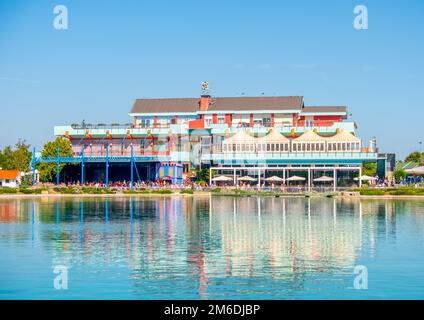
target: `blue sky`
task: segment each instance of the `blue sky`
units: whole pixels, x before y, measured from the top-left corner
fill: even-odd
[[[234,1],[81,1],[52,1],[0,0],[0,149],[22,137],[39,149],[46,140],[53,139],[53,126],[79,122],[83,119],[91,123],[129,122],[127,114],[134,100],[143,97],[196,97],[200,95],[200,82],[209,80],[212,96],[261,95],[304,95],[306,105],[347,105],[358,126],[358,133],[367,145],[370,137],[375,136],[382,151],[395,152],[402,158],[410,152],[419,149],[418,141],[423,140],[424,108],[421,97],[424,90],[424,1],[335,0],[309,1]],[[353,28],[353,8],[359,4],[367,5],[369,13],[369,29],[358,31]],[[61,32],[53,28],[54,6],[60,4],[68,6],[69,29]]]

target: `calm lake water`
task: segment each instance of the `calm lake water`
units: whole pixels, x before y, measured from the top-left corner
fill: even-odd
[[[232,197],[174,197],[150,198],[130,197],[64,198],[0,199],[0,299],[339,299],[424,299],[424,200],[403,200],[395,201],[316,198]],[[55,290],[55,279],[63,285],[67,275],[68,290]]]

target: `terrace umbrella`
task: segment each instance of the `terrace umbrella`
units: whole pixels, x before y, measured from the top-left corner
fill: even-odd
[[[318,177],[320,178],[313,179],[314,182],[333,182],[334,180],[334,178],[327,176],[323,175],[325,176]]]
[[[281,182],[285,180],[277,176],[272,176],[270,177],[265,179],[265,181],[270,182]]]
[[[222,176],[218,176],[212,179],[212,181],[219,182],[226,182],[233,181],[233,179],[229,177],[221,175]]]
[[[303,177],[300,177],[295,175],[289,178],[285,180],[289,182],[292,181],[303,181],[307,179]]]
[[[418,167],[407,169],[404,171],[411,174],[421,175],[424,175],[424,166],[420,166]]]
[[[361,176],[361,180],[364,181],[374,181],[378,180],[377,178],[366,175],[362,175],[364,176]],[[357,181],[360,179],[357,177],[355,178],[353,179]]]
[[[304,181],[307,179],[303,177],[300,177],[295,175],[291,177],[290,177],[287,179],[286,180],[287,182],[296,181]]]
[[[238,181],[253,182],[257,180],[257,179],[254,178],[249,176],[245,176],[238,178]]]

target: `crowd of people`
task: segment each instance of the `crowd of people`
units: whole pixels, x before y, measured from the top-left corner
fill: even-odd
[[[305,184],[287,185],[283,183],[264,183],[260,185],[257,183],[253,183],[241,182],[236,186],[223,183],[213,183],[210,185],[207,183],[200,184],[190,180],[183,180],[182,183],[174,183],[167,180],[160,180],[156,181],[135,181],[133,185],[133,190],[156,189],[165,189],[178,190],[182,189],[203,190],[207,190],[218,187],[225,188],[238,188],[244,190],[271,190],[296,192],[308,189],[310,188]],[[375,180],[371,180],[367,185],[370,187],[379,188],[388,188],[400,185],[405,186],[411,184],[411,181],[401,178],[400,183],[397,184],[394,178],[390,180],[386,178],[382,179],[375,176]],[[127,190],[131,189],[131,182],[124,180],[122,181],[109,181],[109,188],[120,190]],[[105,182],[85,182],[83,186],[85,187],[98,188],[105,188],[106,186]],[[312,184],[310,189],[315,190],[320,190],[324,191],[333,188],[332,184],[324,184],[316,185]],[[68,182],[61,184],[70,187],[75,186],[79,187],[83,185],[78,181],[73,182]],[[413,183],[417,186],[424,183],[424,177],[416,177]],[[356,187],[354,185],[348,187]]]

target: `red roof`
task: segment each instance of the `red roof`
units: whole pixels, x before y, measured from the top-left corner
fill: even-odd
[[[19,175],[19,171],[17,170],[0,170],[0,179],[8,179],[10,180],[17,179],[18,175]]]

